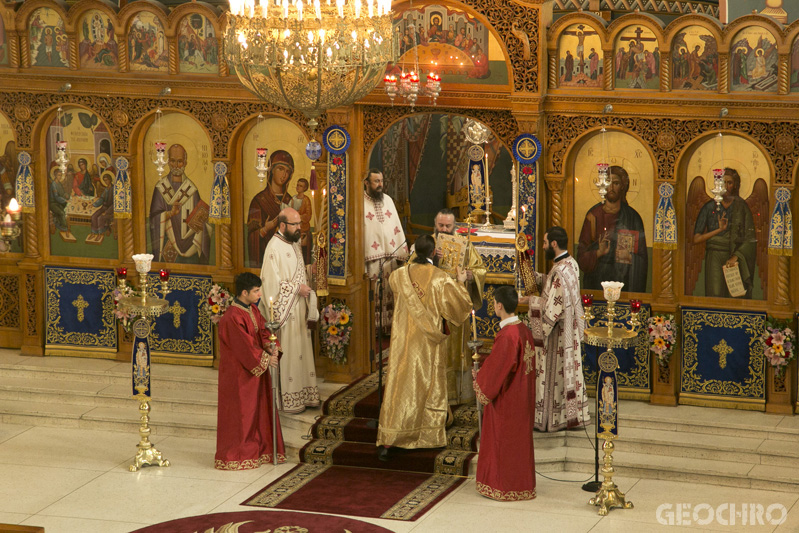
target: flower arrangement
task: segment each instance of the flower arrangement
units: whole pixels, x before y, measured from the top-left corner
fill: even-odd
[[[205,310],[213,324],[218,324],[224,314],[232,302],[232,296],[230,292],[216,284],[214,284],[211,288],[207,296],[204,306]]]
[[[335,302],[326,306],[322,311],[320,325],[320,334],[322,342],[326,349],[327,356],[333,360],[336,364],[342,364],[346,362],[346,347],[349,345],[352,328],[352,313],[350,309],[346,304],[339,302]]]
[[[782,375],[786,367],[795,356],[793,345],[795,341],[795,335],[789,325],[787,320],[779,320],[769,316],[766,321],[766,327],[762,337],[764,344],[764,354],[770,365],[774,367],[777,371],[777,375]]]
[[[132,296],[134,291],[130,286],[126,285],[122,286],[117,286],[112,293],[114,301],[114,314],[116,318],[122,321],[123,328],[127,331],[130,331],[134,316],[127,311],[120,310],[118,303],[121,298]]]
[[[655,353],[658,363],[662,366],[668,366],[669,357],[673,351],[676,337],[677,327],[674,315],[656,315],[649,318],[648,323],[648,332],[651,344],[650,350]]]

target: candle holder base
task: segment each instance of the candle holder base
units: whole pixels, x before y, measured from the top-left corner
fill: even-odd
[[[619,489],[612,480],[615,471],[612,465],[612,454],[615,447],[611,439],[606,439],[603,445],[604,459],[604,464],[601,471],[604,477],[604,479],[595,497],[589,499],[589,504],[595,506],[599,507],[598,514],[605,517],[612,508],[632,509],[634,506],[632,502],[626,501],[625,495]]]
[[[149,440],[149,436],[151,432],[149,425],[149,398],[143,394],[138,397],[140,403],[139,410],[141,417],[141,425],[139,431],[141,439],[137,446],[138,450],[133,463],[129,467],[129,471],[134,472],[138,471],[143,466],[153,466],[166,467],[170,466],[170,462],[163,457],[162,453],[155,448]]]

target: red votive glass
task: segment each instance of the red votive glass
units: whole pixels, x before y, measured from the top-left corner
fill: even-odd
[[[168,281],[170,273],[169,270],[163,269],[161,269],[159,273],[161,281],[165,282]]]
[[[592,295],[590,294],[583,294],[582,297],[582,302],[585,307],[589,307],[592,305],[593,299]]]
[[[636,313],[640,312],[641,306],[641,300],[637,299],[631,299],[630,302],[631,312]]]
[[[127,268],[125,267],[120,267],[116,269],[116,271],[117,275],[120,280],[125,280],[127,276]]]

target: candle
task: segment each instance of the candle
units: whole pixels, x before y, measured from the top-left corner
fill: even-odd
[[[17,214],[19,213],[21,209],[16,199],[12,197],[10,201],[7,208],[7,212],[13,215]]]
[[[488,155],[486,151],[485,156],[485,165],[484,170],[485,180],[486,208],[488,212],[491,201],[490,195],[489,172],[488,159]],[[486,215],[487,224],[490,219],[491,215],[489,211]]]
[[[274,323],[274,312],[273,299],[271,296],[269,299],[269,308],[270,318],[270,322]]]
[[[159,273],[159,274],[161,281],[166,282],[168,281],[170,273],[169,270],[163,269],[161,269]]]
[[[634,313],[638,313],[640,310],[642,301],[638,299],[632,299],[631,301],[630,299],[631,312]]]
[[[116,270],[118,278],[122,280],[125,280],[127,276],[127,268],[125,267],[120,267]]]
[[[471,312],[472,323],[473,335],[473,341],[477,341],[476,319],[475,315],[475,311],[474,308]]]
[[[583,305],[587,307],[591,307],[593,299],[592,295],[590,294],[584,294],[583,293],[582,298]]]

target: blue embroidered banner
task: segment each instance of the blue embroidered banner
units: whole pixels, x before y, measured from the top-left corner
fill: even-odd
[[[328,283],[334,285],[345,285],[348,259],[347,246],[348,241],[346,215],[348,168],[348,158],[346,151],[350,144],[350,136],[343,127],[334,125],[326,129],[323,136],[324,147],[333,155],[328,157],[328,184],[329,192],[326,206],[329,241],[328,267],[327,271]]]
[[[22,212],[31,213],[35,212],[34,181],[33,176],[30,168],[31,160],[30,154],[26,152],[19,152],[18,157],[19,167],[17,172],[15,188],[15,196],[21,208]]]
[[[761,336],[764,330],[766,313],[728,311],[697,308],[682,308],[682,367],[680,404],[722,407],[732,407],[751,410],[765,410],[765,358]]]
[[[662,183],[658,188],[659,200],[655,215],[654,234],[654,242],[653,247],[663,249],[677,249],[677,230],[676,213],[673,204],[672,199],[674,192],[674,186],[668,183]]]
[[[84,269],[53,267],[45,267],[46,315],[45,353],[49,355],[72,355],[86,357],[113,358],[117,351],[117,331],[114,310],[113,291],[116,287],[116,277],[113,270]]]
[[[612,438],[618,436],[618,384],[617,375],[618,361],[614,351],[604,351],[599,357],[599,375],[597,383],[596,410],[598,421],[597,434],[605,438]]]
[[[219,161],[214,164],[214,173],[215,175],[212,188],[211,201],[209,216],[209,223],[216,224],[230,224],[230,193],[228,184],[226,178],[228,168],[225,163]]]
[[[777,255],[792,256],[792,216],[789,203],[791,196],[790,190],[784,187],[778,187],[775,192],[775,205],[770,219],[768,252],[772,255]]]
[[[131,186],[128,174],[129,163],[127,159],[119,156],[116,160],[117,173],[114,182],[114,218],[131,218],[132,214],[132,199]]]
[[[133,352],[131,363],[132,393],[134,396],[141,395],[151,397],[151,358],[148,338],[151,330],[151,324],[147,318],[139,318],[133,323],[132,330],[134,335]]]
[[[534,254],[535,250],[537,191],[537,161],[541,154],[541,143],[533,134],[521,134],[512,142],[512,150],[517,163],[517,196],[515,203],[517,207],[516,220],[516,242],[518,270],[518,278],[516,283],[517,289],[527,288],[528,292],[533,290],[533,274],[535,262]]]
[[[184,363],[201,366],[212,364],[213,358],[212,327],[209,315],[205,311],[203,305],[213,284],[209,276],[180,275],[172,274],[169,279],[170,293],[165,296],[170,305],[162,315],[155,319],[149,341],[155,362],[167,360],[173,361],[178,360]],[[159,273],[149,273],[148,282],[151,287],[160,287]]]
[[[484,210],[485,206],[486,195],[488,192],[485,187],[485,174],[486,170],[484,149],[478,145],[473,145],[468,148],[469,163],[467,169],[467,179],[469,195],[469,204],[468,209],[469,213],[478,209]]]
[[[642,325],[639,329],[637,340],[635,344],[628,348],[614,348],[614,353],[618,361],[619,368],[616,373],[616,379],[620,393],[624,398],[633,399],[648,399],[650,394],[650,369],[649,358],[650,354],[648,334],[646,325],[652,309],[647,305],[642,305],[639,315],[639,319]],[[590,345],[583,343],[582,348],[583,369],[586,385],[589,390],[594,389],[599,377],[598,357],[607,349]],[[607,326],[606,312],[607,308],[606,302],[596,302],[592,307],[593,313],[596,318],[588,323],[585,327],[602,326]],[[616,313],[615,322],[618,325],[624,324],[628,328],[631,315],[629,304],[616,303],[615,308]]]

